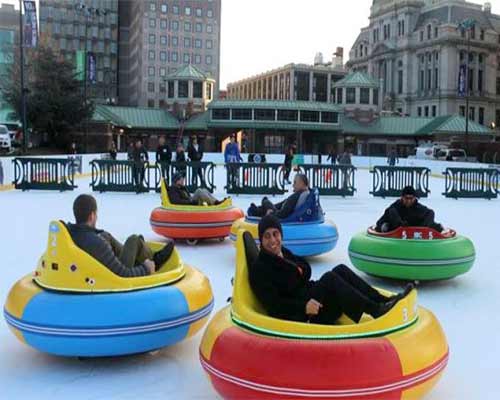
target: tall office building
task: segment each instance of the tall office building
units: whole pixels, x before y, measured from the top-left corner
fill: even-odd
[[[369,26],[363,28],[352,48],[347,66],[350,70],[364,72],[382,81],[383,109],[413,116],[431,117],[458,114],[464,116],[468,111],[470,119],[488,126],[493,122],[500,126],[500,15],[493,12],[491,3],[477,4],[463,0],[373,0]],[[467,66],[470,98],[469,110],[467,110],[464,96],[459,94],[459,77],[464,77]],[[458,26],[468,20],[475,24],[469,33],[461,31]]]
[[[117,101],[118,45],[118,0],[39,0],[40,39],[71,62],[77,64],[78,53],[82,58],[86,51],[95,56],[96,66],[95,82],[88,81],[88,95],[99,103],[112,103]]]
[[[209,78],[215,80],[214,96],[218,96],[220,71],[221,0],[119,0],[120,26],[119,53],[119,100],[122,105],[157,108],[166,106],[167,91],[166,84],[168,77],[175,73],[183,67],[190,64]]]
[[[19,27],[19,11],[15,9],[13,5],[7,4],[1,4],[0,9],[0,79],[3,81],[11,78],[7,74],[9,66],[13,63],[14,48],[19,39],[18,37]],[[7,107],[7,106],[2,99],[2,94],[0,91],[0,109]]]

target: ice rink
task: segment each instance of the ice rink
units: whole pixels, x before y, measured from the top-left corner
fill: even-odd
[[[469,274],[447,281],[419,285],[419,303],[435,313],[448,337],[451,358],[442,379],[427,398],[435,400],[480,399],[500,399],[500,390],[496,380],[499,376],[500,342],[500,315],[497,307],[500,302],[499,258],[496,246],[500,246],[500,200],[454,200],[443,198],[444,179],[431,178],[431,195],[422,202],[435,210],[437,221],[472,239],[476,247],[477,256],[475,265]],[[202,333],[191,339],[153,354],[116,358],[85,360],[55,357],[43,354],[20,343],[9,330],[3,318],[0,324],[0,399],[74,399],[210,399],[217,398],[198,360],[198,348]],[[14,191],[0,192],[1,227],[0,234],[1,274],[0,297],[4,303],[11,286],[21,277],[34,269],[36,262],[46,245],[48,225],[52,219],[72,220],[72,202],[78,193],[89,192],[89,179],[79,179],[75,192],[28,192]],[[333,220],[339,228],[340,238],[335,250],[324,256],[311,259],[314,276],[318,276],[338,263],[351,265],[347,253],[347,246],[352,235],[373,223],[392,200],[375,198],[370,195],[371,177],[367,170],[358,170],[356,174],[357,194],[351,199],[321,197],[321,203],[328,219]],[[142,233],[149,240],[162,240],[149,229],[150,211],[160,203],[159,194],[142,194],[95,193],[98,203],[99,226],[123,240],[131,233]],[[231,293],[231,279],[234,270],[235,250],[227,238],[224,243],[206,242],[194,247],[179,242],[178,247],[185,262],[201,269],[210,279],[215,298],[215,311],[224,306]],[[400,289],[403,284],[364,276],[371,283],[390,289]],[[234,198],[234,203],[245,210],[258,197],[241,196]],[[224,197],[224,172],[220,166],[217,170],[217,196]]]

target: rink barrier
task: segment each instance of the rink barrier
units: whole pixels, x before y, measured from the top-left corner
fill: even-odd
[[[56,158],[23,157],[21,158],[14,158],[12,162],[14,166],[14,179],[13,183],[15,188],[23,191],[30,190],[54,190],[63,191],[72,190],[77,187],[74,183],[75,171],[75,160],[71,158],[66,159]]]
[[[298,167],[300,172],[306,175],[309,181],[309,186],[318,189],[320,195],[333,196],[343,196],[341,197],[353,196],[356,190],[355,185],[355,173],[356,169],[354,166],[342,165],[329,165],[303,164]]]
[[[173,163],[157,163],[156,166],[154,180],[157,184],[156,191],[160,193],[160,186],[159,181],[162,177],[164,179],[168,187],[173,184],[172,179],[176,172],[180,171],[184,173],[186,180],[186,188],[192,194],[196,189],[201,188],[205,189],[212,193],[215,191],[216,187],[214,183],[215,181],[215,164],[212,162],[191,162],[179,163],[175,162]],[[201,179],[199,175],[204,178]]]
[[[445,191],[443,195],[448,198],[471,198],[496,199],[500,191],[500,170],[496,169],[474,168],[447,168],[443,173],[445,177]]]
[[[225,188],[228,194],[247,194],[251,195],[260,194],[278,195],[286,193],[284,177],[283,164],[275,163],[258,164],[252,163],[227,163],[226,166],[227,179]]]
[[[429,189],[429,178],[431,170],[427,167],[375,166],[370,172],[372,175],[372,191],[369,193],[376,197],[397,197],[401,196],[402,189],[407,186],[413,186],[419,198],[423,198],[428,197]]]

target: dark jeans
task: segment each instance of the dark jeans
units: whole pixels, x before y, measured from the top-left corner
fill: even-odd
[[[264,217],[270,209],[274,212],[278,210],[277,209],[275,205],[266,197],[264,197],[261,202],[261,206],[255,207],[251,207],[249,210],[249,216],[260,217]]]
[[[383,224],[385,223],[389,224],[388,231],[394,230],[402,226],[404,226],[404,222],[396,210],[390,207],[384,214],[384,215],[378,223],[377,227],[379,231],[380,231]],[[427,227],[437,230],[440,233],[443,229],[442,225],[434,221],[435,215],[434,211],[430,210],[427,214],[427,216],[416,226]]]
[[[239,185],[239,169],[240,167],[236,165],[230,165],[227,167],[227,171],[229,179],[228,180],[231,187],[238,187]]]
[[[206,186],[204,179],[202,167],[192,167],[192,185],[195,186],[203,187]],[[197,178],[198,176],[200,180],[200,184],[198,186],[197,179]]]
[[[134,183],[138,192],[144,189],[143,183],[145,174],[145,169],[144,165],[140,165],[134,164],[133,169],[133,175]]]
[[[153,260],[153,253],[146,243],[141,235],[133,235],[129,236],[123,245],[108,232],[103,232],[99,235],[110,244],[115,255],[122,263],[125,267],[131,268],[143,263],[146,259]]]
[[[309,289],[309,295],[323,305],[320,313],[311,320],[311,322],[321,324],[335,324],[339,317],[344,313],[355,322],[359,322],[361,316],[365,313],[371,314],[379,309],[381,303],[385,302],[389,299],[382,295],[353,272],[346,266],[342,264],[330,271],[326,273],[317,281],[312,283]]]
[[[285,165],[283,170],[284,172],[284,179],[285,181],[289,181],[289,178],[291,171],[292,168],[291,165]]]

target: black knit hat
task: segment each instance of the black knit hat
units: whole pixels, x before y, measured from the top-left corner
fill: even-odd
[[[407,186],[403,188],[402,192],[402,196],[414,196],[416,197],[417,195],[416,190],[412,187],[414,186]]]
[[[266,230],[270,228],[274,228],[280,231],[281,235],[283,235],[282,227],[280,222],[278,218],[272,215],[267,215],[262,218],[259,223],[258,228],[259,239],[262,243],[262,238]]]
[[[175,184],[179,179],[180,181],[180,179],[185,177],[184,173],[180,171],[179,171],[174,174],[172,179],[174,179],[171,181]]]

